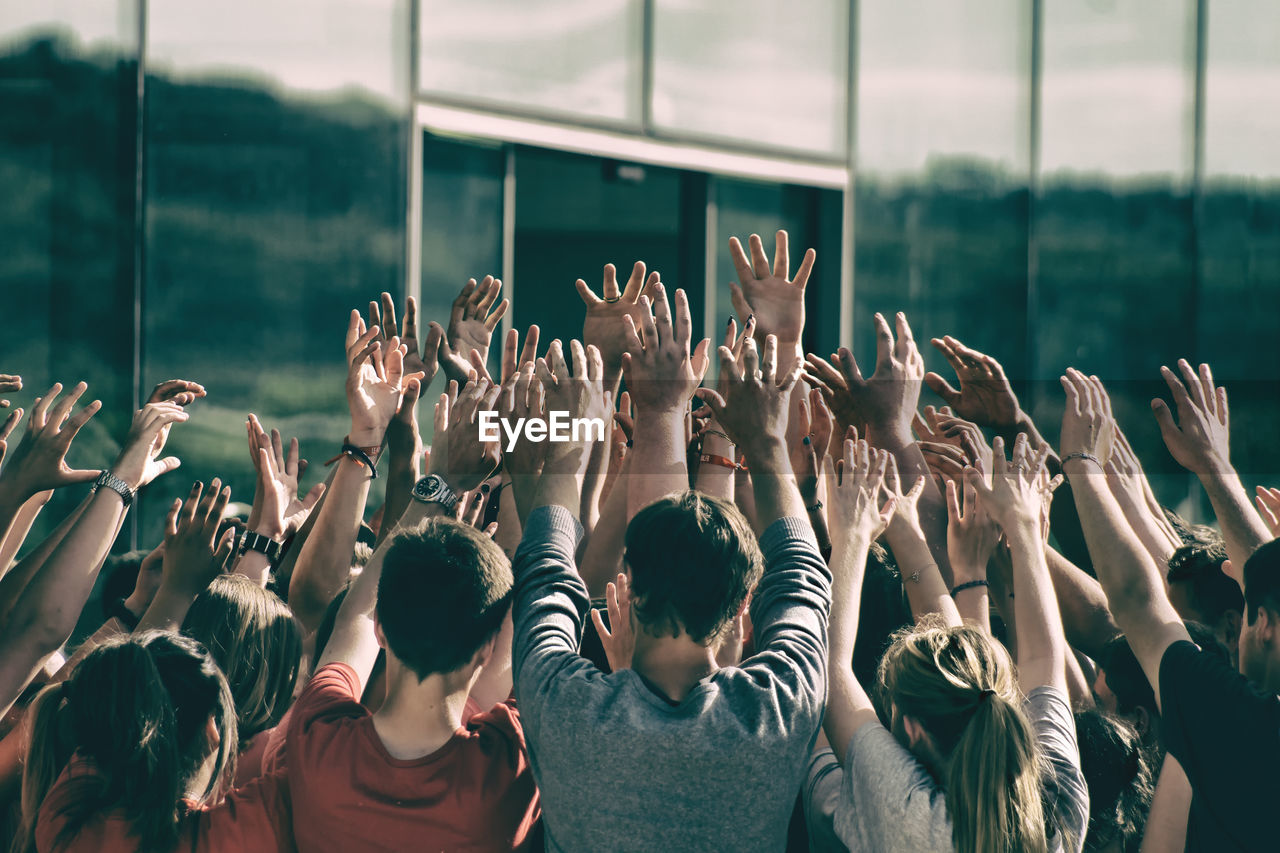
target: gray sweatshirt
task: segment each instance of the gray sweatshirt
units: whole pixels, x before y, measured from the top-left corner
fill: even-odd
[[[569,512],[559,507],[540,507],[531,512],[515,561],[513,666],[515,691],[541,797],[548,850],[781,851],[825,705],[825,666],[831,578],[806,519],[786,518],[774,522],[760,539],[767,567],[751,603],[756,653],[738,667],[722,669],[699,683],[678,706],[655,694],[632,669],[606,675],[577,653],[590,600],[573,560],[581,528]]]

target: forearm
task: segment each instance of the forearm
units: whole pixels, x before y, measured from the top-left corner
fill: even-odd
[[[1193,793],[1191,785],[1185,773],[1175,758],[1166,753],[1159,775],[1147,819],[1140,849],[1141,853],[1182,853],[1186,848],[1186,837],[1189,813]]]
[[[1243,568],[1246,561],[1257,548],[1274,538],[1251,501],[1234,469],[1228,463],[1214,468],[1212,472],[1200,476],[1201,482],[1209,498],[1222,532],[1232,569],[1232,575],[1243,588]]]
[[[1037,687],[1047,684],[1066,692],[1065,661],[1067,650],[1061,619],[1046,560],[1038,524],[1034,519],[1025,518],[1005,529],[1011,553],[1015,594],[1014,606],[1018,627],[1018,676],[1025,693]]]
[[[352,557],[370,486],[369,472],[360,463],[345,453],[337,464],[337,470],[323,502],[317,511],[315,526],[303,546],[290,580],[289,601],[291,608],[308,631],[314,631],[319,624],[330,602],[346,583],[350,574]]]
[[[703,461],[698,464],[694,488],[701,493],[721,498],[730,502],[734,501],[734,481],[736,468],[715,462]],[[736,463],[736,446],[722,435],[710,430],[717,429],[714,420],[703,433],[702,448],[703,455],[725,458]]]
[[[614,580],[621,570],[626,529],[629,521],[627,514],[627,481],[631,459],[630,455],[624,459],[616,488],[611,489],[596,526],[587,539],[581,554],[579,571],[591,597],[603,597],[608,582]]]
[[[853,673],[852,663],[858,627],[862,592],[869,542],[841,531],[832,543],[831,565],[835,586],[830,615],[828,649],[828,700],[824,723],[824,730],[838,760],[843,764],[852,735],[862,725],[875,719],[874,708],[866,692]]]
[[[420,476],[420,454],[398,452],[393,446],[389,452],[389,460],[383,509],[382,522],[376,544],[380,544],[396,527],[401,516],[412,501],[411,492]]]
[[[1045,547],[1045,556],[1068,643],[1096,660],[1100,658],[1105,644],[1121,633],[1111,615],[1106,595],[1098,581],[1077,567],[1054,549]]]
[[[905,494],[922,476],[926,484],[917,505],[920,526],[935,564],[945,585],[954,584],[954,577],[948,556],[946,534],[947,512],[944,498],[933,479],[932,474],[918,445],[907,436],[903,436],[896,432],[880,433],[873,431],[869,434],[876,436],[875,446],[888,450],[893,453],[898,470],[902,489]]]
[[[6,573],[29,533],[34,522],[52,495],[52,491],[46,491],[37,494],[26,500],[16,514],[0,546],[0,578]],[[5,509],[0,509],[0,514],[8,515]]]
[[[635,424],[630,473],[627,481],[628,517],[632,517],[642,509],[662,497],[687,490],[689,485],[686,457],[684,415],[682,409],[672,409],[664,411],[639,412]]]
[[[782,440],[764,437],[748,451],[748,460],[751,470],[756,520],[760,531],[767,530],[777,519],[789,517],[808,518],[798,490],[787,453]]]
[[[588,536],[594,528],[602,515],[601,498],[607,473],[608,452],[610,445],[608,431],[617,427],[610,422],[603,441],[591,442],[582,481],[579,517]]]
[[[935,561],[934,556],[920,529],[907,527],[903,521],[895,520],[886,534],[886,539],[900,570],[902,582],[916,623],[931,614],[940,614],[947,625],[961,625],[961,616]]]
[[[990,601],[988,587],[979,585],[959,591],[953,598],[957,611],[962,622],[973,624],[990,637],[991,632],[990,619]]]
[[[135,632],[139,633],[149,630],[179,631],[190,607],[200,590],[169,587],[162,583],[147,609],[138,622]]]
[[[815,484],[803,483],[798,483],[802,501],[820,549],[823,553],[827,553],[832,546],[825,510],[826,489],[824,480],[819,478]]]

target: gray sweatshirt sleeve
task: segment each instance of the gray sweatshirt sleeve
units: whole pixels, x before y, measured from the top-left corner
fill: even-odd
[[[820,553],[809,522],[805,519],[789,517],[774,521],[759,539],[765,562],[764,574],[753,596],[751,608],[755,653],[742,667],[748,671],[766,665],[775,677],[783,680],[789,692],[812,698],[819,710],[825,703],[826,685],[827,630],[831,596],[831,574]]]
[[[1026,710],[1047,765],[1047,777],[1043,782],[1051,812],[1049,819],[1056,832],[1061,849],[1068,851],[1081,851],[1085,839],[1090,811],[1088,791],[1082,772],[1074,718],[1067,696],[1050,686],[1040,686],[1030,691],[1026,699]]]
[[[578,654],[585,616],[590,605],[586,587],[577,572],[574,559],[576,545],[582,534],[581,524],[565,509],[557,506],[541,506],[531,512],[513,562],[513,677],[517,698],[522,704],[547,687],[551,679],[568,666],[584,661]]]

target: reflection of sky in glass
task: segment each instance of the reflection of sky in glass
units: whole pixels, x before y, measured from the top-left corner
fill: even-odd
[[[421,0],[420,83],[423,90],[616,121],[638,122],[641,78],[642,4],[639,0],[544,0],[518,3],[507,0]]]
[[[163,0],[149,3],[148,64],[154,70],[171,73],[180,78],[218,76],[267,78],[293,91],[322,92],[354,87],[397,103],[406,103],[407,49],[403,32],[408,20],[408,0],[217,0]]]
[[[70,33],[83,49],[136,44],[136,21],[134,4],[125,0],[114,2],[110,0],[10,0],[0,4],[0,45],[21,43],[30,38],[55,32]]]
[[[1280,179],[1280,8],[1276,0],[1215,0],[1209,10],[1206,90],[1205,165],[1208,174],[1249,175]]]
[[[656,0],[654,42],[655,61],[653,114],[656,125],[679,131],[738,139],[760,146],[777,146],[830,154],[845,153],[848,5],[842,0],[815,0],[799,6],[763,0],[706,3],[689,0]]]
[[[966,155],[997,163],[1010,170],[1027,169],[1027,50],[1029,23],[1020,0],[966,0],[939,4],[928,0],[875,0],[861,4],[859,17],[858,166],[879,173],[919,172],[936,155]]]
[[[1187,0],[1093,0],[1089,2],[1045,2],[1043,83],[1042,168],[1046,174],[1062,171],[1103,174],[1120,177],[1157,174],[1185,177],[1190,173],[1192,154],[1194,3]]]

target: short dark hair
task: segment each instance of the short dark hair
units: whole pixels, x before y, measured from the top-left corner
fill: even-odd
[[[1255,622],[1258,608],[1263,607],[1276,614],[1280,614],[1280,538],[1260,546],[1248,559],[1243,567],[1244,589],[1244,599],[1247,623],[1251,625]]]
[[[1138,707],[1144,707],[1153,717],[1158,715],[1156,698],[1149,682],[1129,644],[1126,636],[1121,635],[1108,642],[1103,651],[1100,662],[1105,674],[1106,685],[1116,697],[1118,713],[1130,713]],[[1230,652],[1209,627],[1196,621],[1186,620],[1184,624],[1192,641],[1204,651],[1213,654],[1230,669]]]
[[[1167,579],[1170,584],[1184,582],[1190,584],[1190,598],[1200,617],[1210,624],[1215,624],[1226,612],[1242,613],[1245,602],[1238,583],[1222,571],[1222,566],[1228,557],[1224,544],[1220,541],[1211,543],[1193,542],[1178,547],[1169,559]]]
[[[465,665],[499,630],[510,604],[513,581],[510,563],[497,543],[473,527],[450,519],[429,519],[420,528],[395,534],[383,560],[376,611],[389,650],[421,680],[434,673],[449,673]]]
[[[629,567],[633,606],[638,619],[650,629],[678,636],[681,630],[696,642],[709,645],[722,636],[762,574],[764,561],[752,529],[740,511],[730,502],[691,490],[659,499],[638,512],[628,525],[625,537],[625,559]]]

